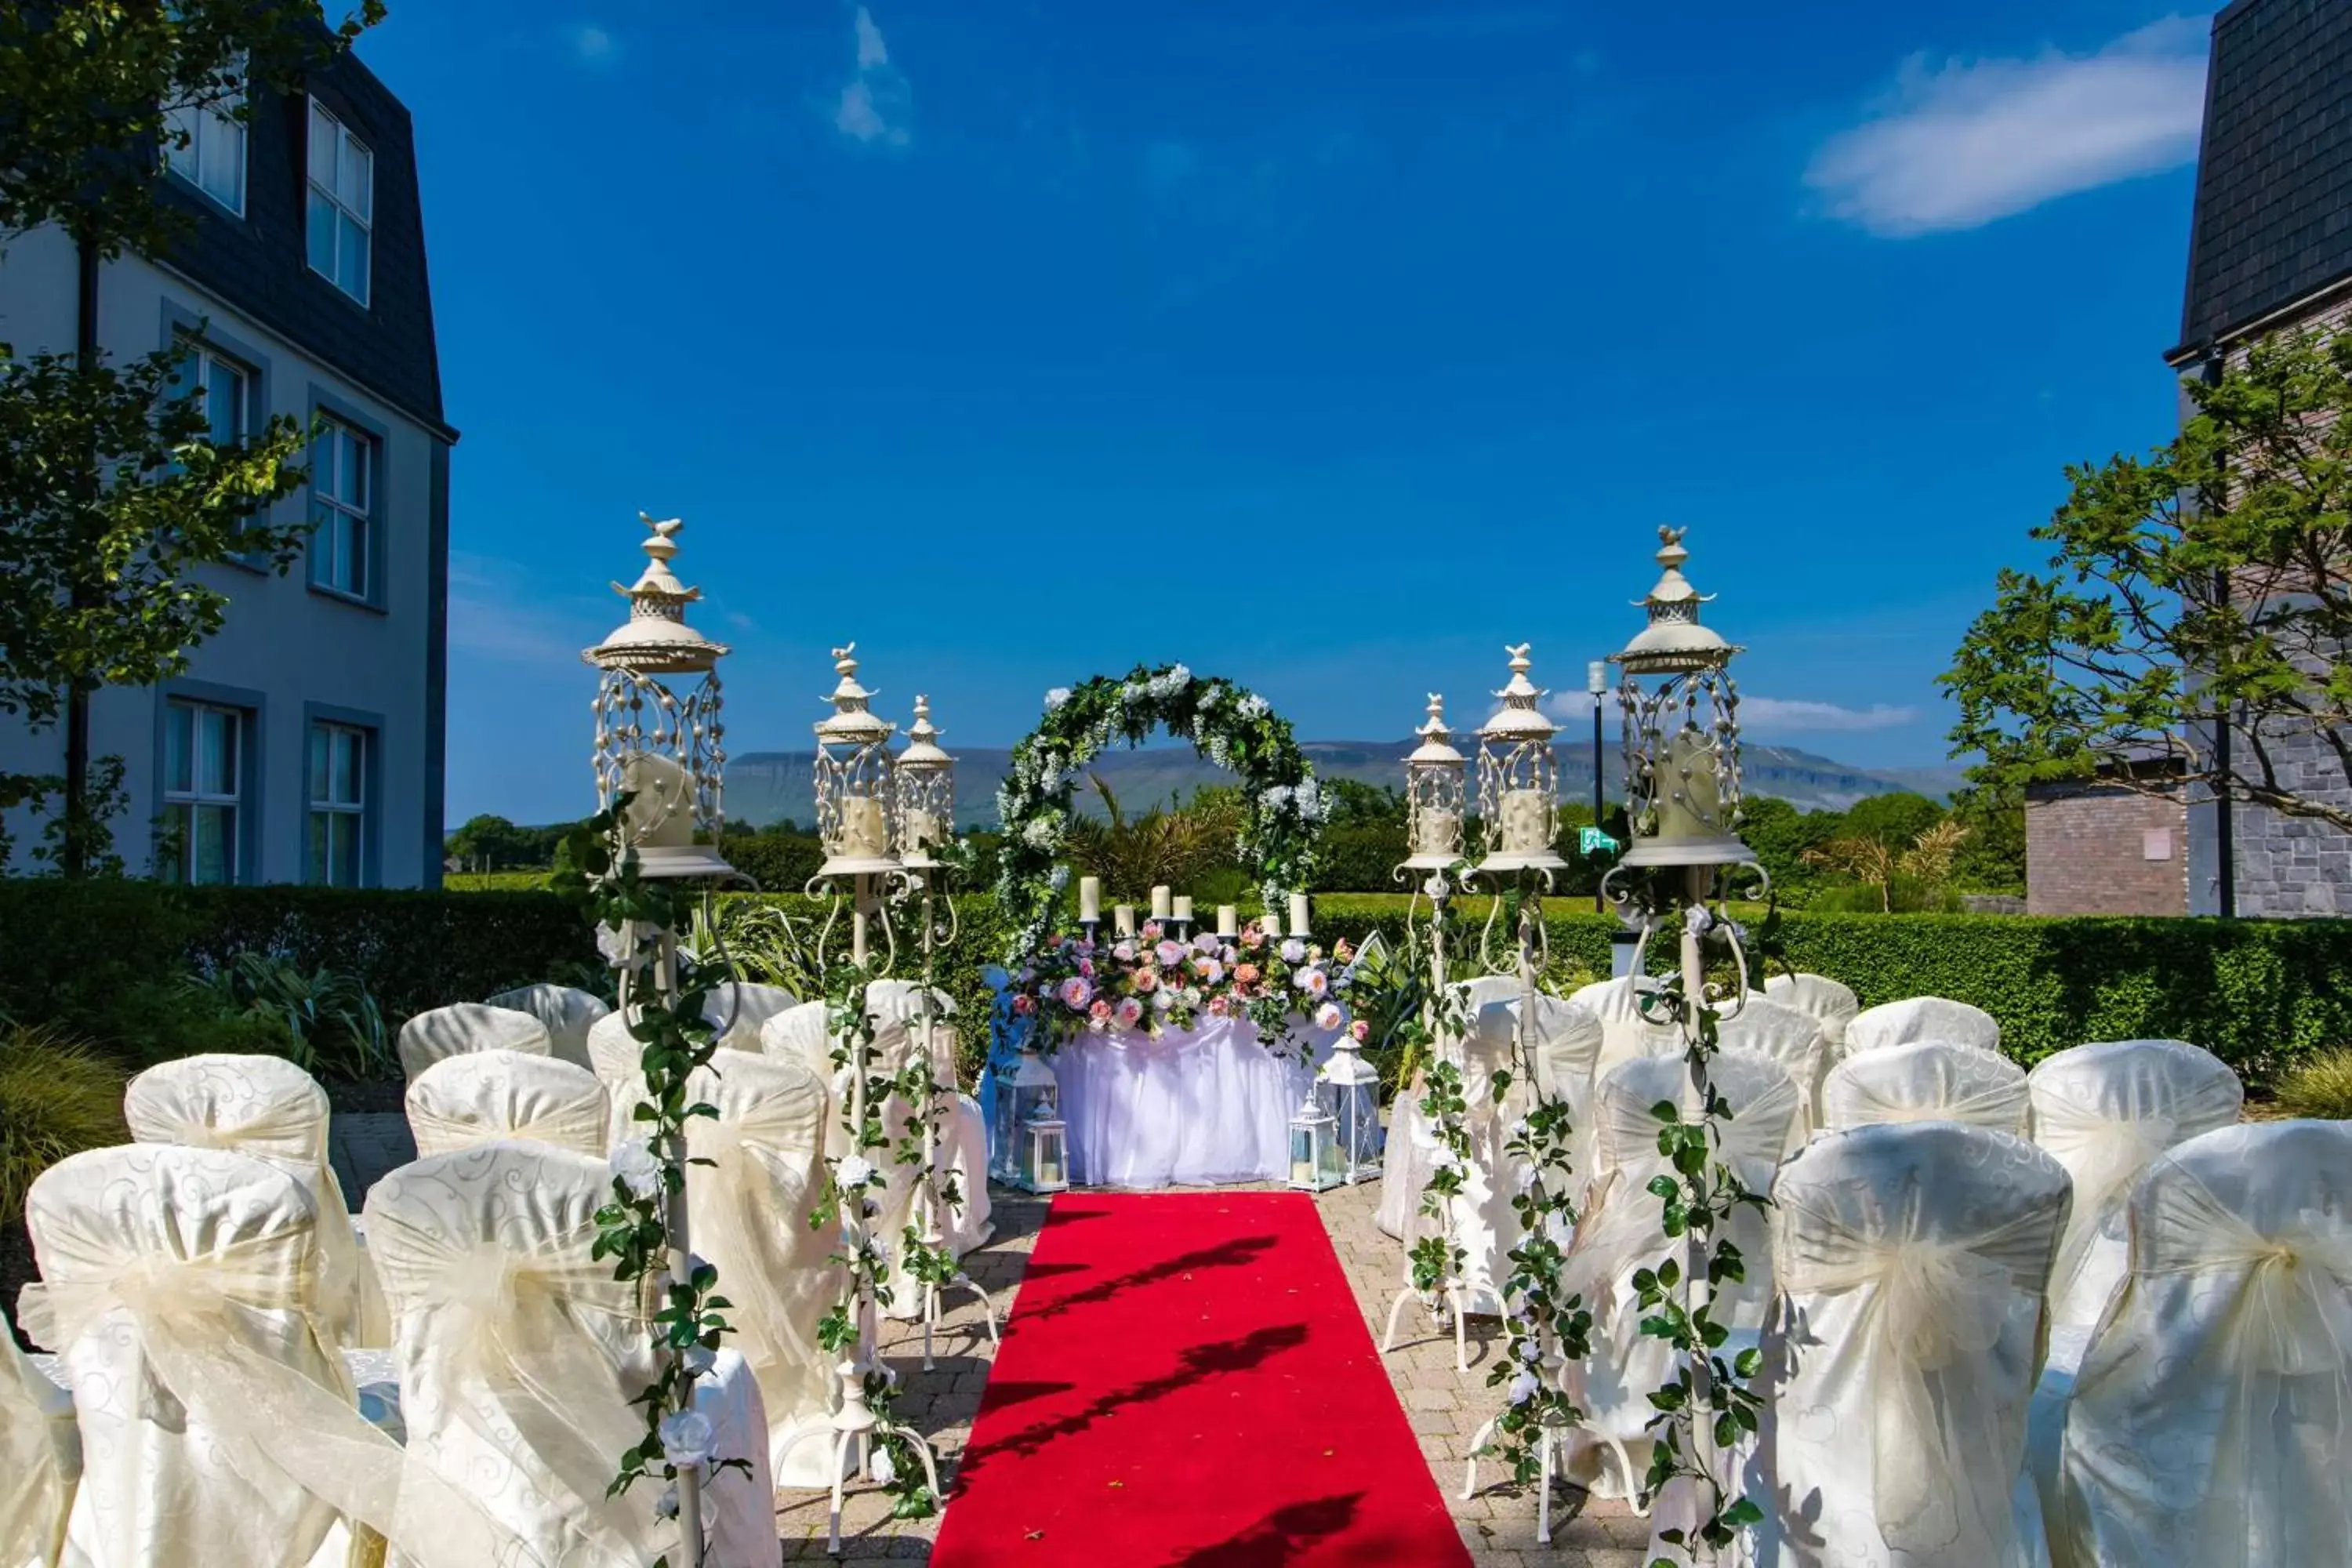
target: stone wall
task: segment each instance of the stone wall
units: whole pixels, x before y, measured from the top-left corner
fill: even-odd
[[[2036,785],[2029,791],[2026,807],[2027,912],[2033,915],[2181,915],[2188,912],[2187,808],[2179,794],[2152,796],[2108,784]]]

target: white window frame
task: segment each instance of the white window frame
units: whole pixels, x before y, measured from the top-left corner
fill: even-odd
[[[173,132],[184,133],[189,139],[185,148],[163,147],[166,170],[226,211],[239,217],[245,216],[249,176],[249,126],[235,113],[246,102],[241,90],[210,103],[184,105],[168,110],[165,121]],[[205,181],[205,153],[222,138],[232,141],[235,178],[234,192],[226,195]]]
[[[211,422],[213,376],[217,371],[235,379],[235,395],[232,405],[235,413],[234,441],[240,443],[252,435],[252,401],[257,382],[256,373],[245,364],[215,350],[202,340],[192,337],[182,339],[188,363],[187,381],[188,395],[198,400],[207,417],[207,437],[216,447],[221,439]]]
[[[323,415],[324,431],[312,448],[310,486],[315,526],[311,540],[311,580],[314,587],[362,603],[374,602],[373,532],[380,447],[375,435],[330,415]],[[349,567],[349,583],[335,580],[338,566]],[[358,475],[358,498],[352,499],[351,477]]]
[[[175,806],[185,810],[184,827],[173,850],[175,860],[171,879],[185,885],[195,885],[196,837],[193,826],[196,809],[225,809],[229,828],[224,858],[226,884],[242,882],[246,831],[246,754],[251,714],[246,709],[189,698],[169,698],[166,702],[164,755],[157,760],[163,777],[162,799],[167,816]],[[220,714],[228,720],[227,754],[229,787],[226,793],[204,788],[205,761],[202,752],[206,714]],[[187,747],[188,787],[176,790],[169,774],[170,731],[183,712],[186,715],[189,728]]]
[[[370,806],[367,778],[375,733],[366,727],[320,719],[310,722],[304,759],[307,805],[304,847],[306,879],[315,885],[366,886]],[[334,748],[338,739],[348,737],[352,742],[351,800],[334,798]],[[334,823],[348,823],[352,838],[352,880],[347,884],[335,882]],[[324,852],[318,851],[313,836],[320,817],[330,819]],[[316,753],[321,745],[325,746],[323,795]]]
[[[373,153],[367,143],[355,135],[341,119],[313,98],[309,100],[304,146],[307,174],[304,240],[306,264],[362,306],[370,304],[373,272],[372,252]],[[323,201],[336,216],[333,268],[321,268],[310,253],[310,230],[311,211]],[[356,207],[342,191],[342,163],[355,152],[368,161]],[[343,254],[346,223],[357,228],[360,245],[369,253],[356,289],[350,258]],[[323,128],[329,134],[336,152],[336,167],[322,171],[312,155]]]

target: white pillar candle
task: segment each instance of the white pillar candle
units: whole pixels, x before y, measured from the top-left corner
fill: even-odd
[[[1172,916],[1177,921],[1190,922],[1194,919],[1194,900],[1189,896],[1176,896],[1172,901]]]
[[[845,857],[873,858],[887,856],[889,840],[881,803],[869,797],[851,796],[842,801],[839,823],[839,852]]]
[[[940,844],[944,837],[940,829],[939,818],[932,813],[918,808],[910,808],[904,814],[903,826],[904,847],[909,850],[923,849]]]
[[[1269,909],[1261,920],[1262,928],[1267,937],[1279,940],[1283,935],[1283,923],[1280,914]]]
[[[1233,937],[1238,935],[1238,913],[1236,905],[1224,904],[1217,907],[1217,934],[1223,937]]]
[[[1418,816],[1415,853],[1424,855],[1450,855],[1457,852],[1461,842],[1461,819],[1459,814],[1451,811],[1432,809],[1423,812]]]
[[[1155,885],[1150,891],[1150,910],[1153,920],[1167,920],[1172,916],[1171,889],[1167,885]]]
[[[1289,929],[1292,935],[1303,937],[1308,934],[1310,931],[1308,894],[1294,893],[1289,896]]]
[[[1550,815],[1544,792],[1528,787],[1506,791],[1500,804],[1503,848],[1508,853],[1531,854],[1549,847]]]
[[[1079,879],[1079,918],[1082,921],[1092,922],[1100,921],[1100,880],[1098,877],[1088,876]]]
[[[1136,911],[1133,905],[1121,903],[1114,907],[1114,934],[1124,937],[1133,937],[1136,928]]]

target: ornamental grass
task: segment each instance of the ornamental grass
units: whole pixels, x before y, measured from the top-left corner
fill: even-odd
[[[2286,1073],[2277,1086],[2276,1103],[2280,1110],[2294,1117],[2335,1120],[2352,1120],[2352,1048],[2338,1048],[2320,1054]]]

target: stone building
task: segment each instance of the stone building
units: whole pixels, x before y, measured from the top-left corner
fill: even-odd
[[[2164,357],[2184,378],[2213,374],[2252,337],[2303,327],[2339,328],[2352,319],[2352,6],[2342,0],[2233,0],[2215,16],[2180,343]],[[2272,916],[2352,915],[2352,837],[2322,822],[2284,817],[2266,808],[2200,798],[2188,804],[2187,891],[2189,912]],[[2263,739],[2284,782],[2297,792],[2352,805],[2352,784],[2324,736],[2264,730]],[[2244,747],[2245,737],[2208,735],[2200,743]]]

